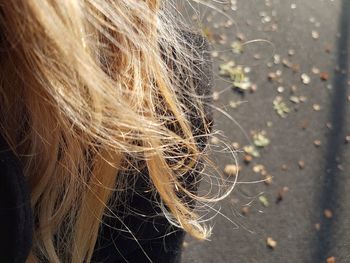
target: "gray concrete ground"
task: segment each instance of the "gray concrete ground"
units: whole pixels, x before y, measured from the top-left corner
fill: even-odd
[[[231,195],[217,206],[221,213],[211,222],[215,224],[210,242],[198,242],[188,237],[184,245],[183,263],[238,262],[292,262],[350,262],[350,143],[346,143],[346,136],[350,136],[350,89],[349,67],[350,33],[350,0],[238,0],[225,4],[208,1],[216,6],[218,10],[194,4],[194,8],[202,11],[197,21],[213,44],[215,78],[216,106],[223,109],[238,122],[254,144],[265,143],[264,147],[259,149],[260,155],[247,164],[241,160],[250,158],[247,153],[238,153],[241,167],[240,182]],[[231,88],[232,82],[229,77],[219,76],[219,65],[232,60],[243,67],[254,88],[239,92]],[[249,143],[242,130],[232,121],[217,110],[215,114],[216,129],[222,131],[228,143],[238,142],[240,149]],[[281,97],[289,111],[283,119],[273,107],[277,96]],[[226,154],[212,154],[221,169],[234,160]],[[256,40],[243,45],[242,55],[232,52],[231,44],[243,37],[243,42]],[[185,15],[191,16],[193,10],[179,4],[178,9]],[[243,184],[252,181],[266,179],[270,175],[274,178],[268,183]],[[266,245],[269,237],[277,242],[273,250]],[[254,141],[253,132],[265,131],[265,135]],[[236,50],[239,54],[240,44],[235,42]],[[283,111],[283,103],[276,107]]]

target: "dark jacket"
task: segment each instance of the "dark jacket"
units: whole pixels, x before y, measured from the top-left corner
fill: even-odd
[[[120,262],[164,262],[168,263],[180,261],[181,246],[185,232],[171,225],[164,216],[160,215],[161,209],[154,204],[155,199],[149,191],[145,191],[148,187],[150,182],[146,171],[141,171],[144,176],[130,175],[130,180],[135,180],[135,187],[128,192],[125,199],[127,203],[124,207],[120,206],[112,208],[115,213],[122,218],[123,224],[114,217],[104,216],[101,226],[93,257],[93,262],[115,263]],[[0,263],[20,263],[25,262],[32,244],[33,232],[33,220],[28,186],[22,171],[21,163],[11,151],[4,139],[0,135]],[[207,42],[201,36],[190,33],[184,33],[184,40],[196,47],[196,53],[205,58],[206,63],[193,62],[197,68],[194,80],[198,95],[205,95],[209,97],[211,93],[212,72]],[[203,130],[203,124],[194,112],[191,117],[194,134],[200,134]],[[209,98],[204,101],[204,108],[209,123],[213,122],[210,109],[206,104],[210,102]],[[187,183],[191,183],[200,170],[199,166],[195,171],[185,177]],[[203,149],[205,145],[206,138],[197,141]],[[128,232],[127,227],[132,232],[138,241]],[[130,207],[133,211],[127,211],[125,207]]]

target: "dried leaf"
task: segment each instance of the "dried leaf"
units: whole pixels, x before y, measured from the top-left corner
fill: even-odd
[[[220,142],[219,138],[218,138],[214,136],[212,136],[210,140],[210,143],[214,145],[218,145]]]
[[[215,91],[212,93],[213,102],[214,101],[218,101],[219,100],[220,96],[219,92]]]
[[[296,104],[299,104],[300,102],[300,98],[297,96],[291,96],[289,99],[290,101]]]
[[[313,67],[312,70],[313,73],[316,74],[320,74],[320,69],[316,67]]]
[[[230,62],[224,63],[219,66],[219,74],[223,76],[230,77],[233,83],[233,87],[239,89],[243,91],[248,90],[252,85],[249,78],[246,76],[244,70],[242,66],[236,66],[235,62],[231,60]],[[248,70],[247,70],[245,71],[250,71]]]
[[[288,55],[291,56],[295,55],[295,50],[291,49],[289,50],[288,51]]]
[[[264,179],[264,183],[267,185],[271,185],[273,181],[273,176],[269,175],[266,175]]]
[[[290,110],[286,104],[281,97],[276,97],[274,101],[273,100],[273,105],[275,110],[280,117],[285,118],[287,117],[287,115],[290,111]]]
[[[235,79],[239,79],[241,80],[236,80],[233,82],[233,86],[238,89],[242,91],[245,91],[249,89],[252,85],[252,84],[249,79],[248,77],[243,77],[245,78],[241,79],[241,75],[237,75],[237,78]]]
[[[238,41],[234,41],[231,45],[232,51],[233,53],[238,54],[242,54],[244,50],[242,43]]]
[[[345,143],[348,143],[346,144],[350,143],[350,135],[347,135],[345,138]]]
[[[219,68],[219,74],[223,76],[231,76],[231,73],[234,69],[236,65],[234,61],[230,60],[232,61],[229,61],[220,65]]]
[[[273,239],[270,237],[268,237],[266,241],[268,247],[272,249],[276,248],[277,244],[277,242]]]
[[[260,154],[256,148],[257,147],[255,147],[251,145],[247,146],[246,145],[243,149],[245,153],[250,155],[256,158],[260,157]]]
[[[311,80],[311,79],[308,75],[304,73],[304,74],[301,75],[301,79],[303,83],[303,84],[307,85],[310,84]]]
[[[321,106],[318,104],[313,104],[313,109],[316,111],[320,111],[321,110]]]
[[[235,109],[239,107],[243,102],[241,101],[235,101],[231,100],[229,103],[230,107]]]
[[[250,155],[246,154],[243,159],[246,164],[249,164],[253,159],[254,158]]]
[[[270,206],[269,205],[269,202],[267,198],[265,196],[261,195],[260,197],[259,195],[259,200],[262,205],[266,207]]]
[[[265,171],[265,167],[263,165],[259,164],[258,164],[253,167],[253,171],[256,173],[262,173],[260,172]]]
[[[230,165],[226,165],[224,170],[225,174],[229,175],[230,176],[236,176],[240,169],[240,167],[237,167],[237,166],[233,164],[228,164]]]
[[[325,72],[321,72],[320,75],[321,80],[324,81],[328,81],[329,77],[329,73]]]
[[[243,206],[241,209],[241,213],[246,216],[249,212],[249,207],[247,206]]]
[[[320,147],[322,143],[321,141],[317,139],[318,140],[314,140],[314,144],[316,147]]]
[[[264,131],[260,132],[256,132],[253,136],[253,138],[255,146],[263,148],[264,147],[268,146],[270,143],[270,141],[266,136]]]
[[[238,142],[234,142],[231,144],[234,149],[235,150],[239,150],[240,146]]]
[[[289,188],[285,186],[286,187],[284,187],[278,192],[277,197],[277,203],[281,202],[284,198],[286,194],[289,190]]]
[[[314,30],[312,32],[312,38],[316,40],[317,38],[318,40],[320,36],[318,32]]]
[[[333,213],[330,209],[326,209],[325,208],[324,213],[325,218],[330,219],[333,217]]]

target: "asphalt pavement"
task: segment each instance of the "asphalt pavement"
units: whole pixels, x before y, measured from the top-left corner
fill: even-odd
[[[312,262],[345,263],[350,262],[350,176],[350,80],[349,76],[350,48],[350,0],[235,0],[229,1],[208,1],[212,7],[192,3],[192,8],[183,4],[178,4],[178,9],[206,34],[213,46],[215,81],[214,89],[215,107],[225,111],[226,115],[220,110],[215,110],[215,127],[222,135],[212,141],[214,151],[211,155],[223,172],[227,164],[234,164],[234,159],[227,153],[218,153],[220,139],[236,148],[241,171],[232,194],[213,208],[220,212],[209,224],[214,225],[213,233],[209,241],[200,242],[188,237],[184,244],[183,263],[211,263],[242,262],[277,263]],[[260,180],[266,181],[253,183]]]

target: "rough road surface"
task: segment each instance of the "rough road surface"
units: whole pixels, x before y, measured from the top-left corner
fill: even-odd
[[[215,105],[227,112],[237,123],[218,111],[215,112],[216,129],[221,130],[227,142],[237,148],[241,170],[235,190],[227,199],[215,207],[221,211],[214,220],[213,234],[210,242],[198,242],[188,237],[184,244],[183,263],[224,263],[228,262],[293,263],[350,262],[350,80],[349,76],[350,50],[350,0],[233,0],[226,4],[210,1],[218,10],[196,4],[192,6],[202,12],[197,17],[190,7],[179,4],[178,9],[194,23],[200,26],[212,43],[215,75]],[[226,164],[234,164],[234,159],[227,154],[212,154],[220,169],[224,171]],[[255,180],[267,180],[256,184],[244,184]],[[214,149],[218,142],[215,138],[212,142]],[[246,147],[251,144],[255,147]]]

